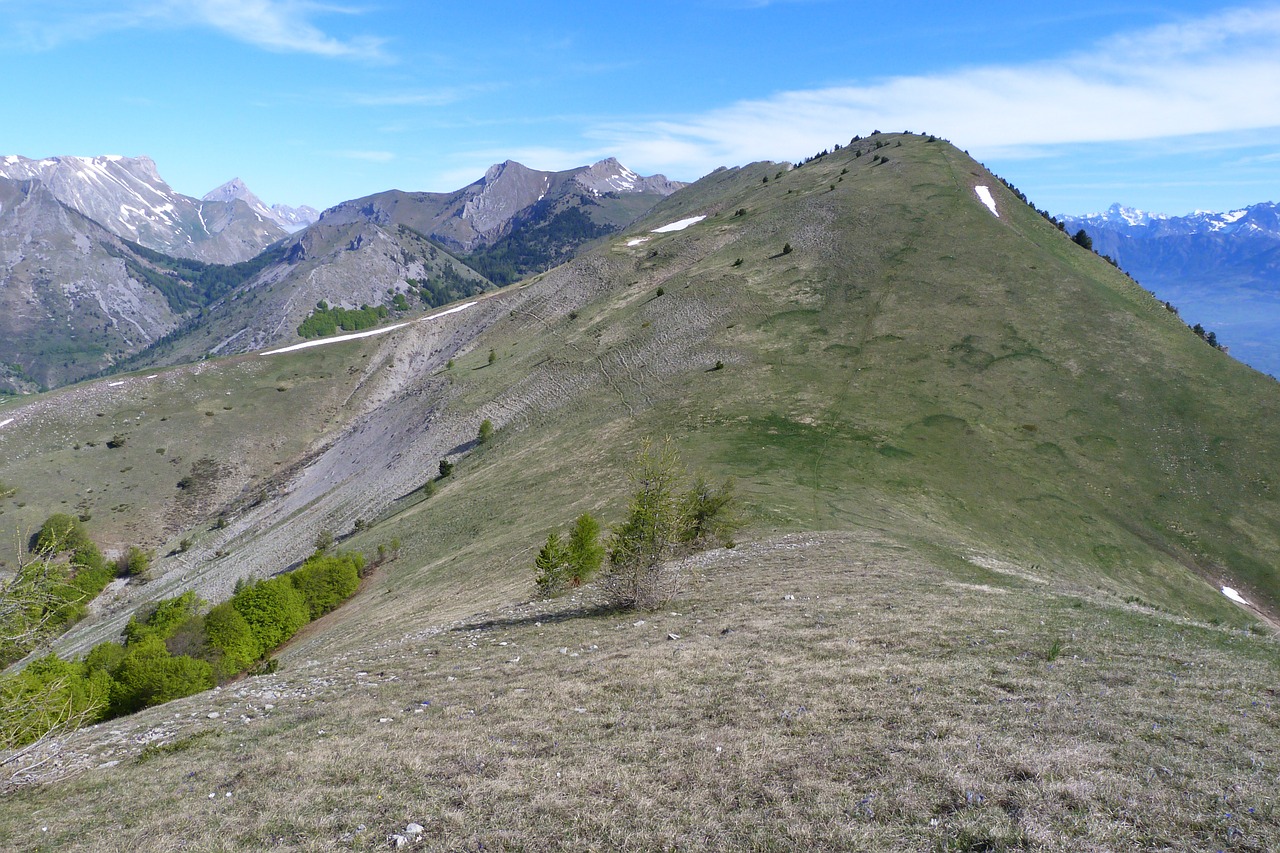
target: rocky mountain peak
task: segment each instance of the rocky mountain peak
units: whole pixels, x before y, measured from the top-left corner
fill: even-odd
[[[668,180],[664,175],[642,176],[622,164],[614,156],[599,161],[581,170],[575,177],[575,181],[588,191],[598,194],[606,192],[625,193],[653,193],[664,196],[669,195],[686,185],[682,183]]]
[[[252,204],[262,204],[257,196],[253,194],[240,178],[236,177],[205,194],[201,199],[207,201],[230,201],[236,199],[243,200]]]

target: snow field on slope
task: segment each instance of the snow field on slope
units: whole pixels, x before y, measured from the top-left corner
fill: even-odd
[[[418,320],[401,323],[382,328],[300,343],[260,353],[262,356],[281,354],[318,346],[374,336],[384,334],[406,326],[413,322],[419,322],[432,320],[467,309],[478,303],[474,301],[448,309]]]
[[[994,199],[988,187],[984,185],[975,186],[975,191],[981,201],[991,212],[994,216],[999,217],[999,213],[996,207]]]
[[[666,233],[680,231],[706,218],[706,215],[698,215],[676,221],[652,230],[651,233]]]

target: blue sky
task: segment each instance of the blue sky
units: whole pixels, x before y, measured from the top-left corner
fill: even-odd
[[[721,165],[799,158],[874,129],[935,133],[964,148],[1054,213],[1091,213],[1116,201],[1167,214],[1229,209],[1280,197],[1280,3],[1077,1],[1053,6],[998,0],[977,4],[922,2],[862,3],[837,0],[650,0],[644,3],[431,2],[427,0],[43,0],[0,0],[0,74],[5,79],[0,155],[147,154],[174,188],[195,197],[238,175],[265,201],[324,206],[389,188],[444,191],[464,186],[507,157],[541,169],[564,169],[613,155],[635,170],[690,181]]]

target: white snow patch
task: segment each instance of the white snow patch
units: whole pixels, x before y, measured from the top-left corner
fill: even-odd
[[[1249,604],[1234,588],[1223,586],[1220,591],[1229,599],[1237,603],[1247,605]]]
[[[0,422],[0,429],[14,422],[15,418],[9,418]]]
[[[648,237],[640,237],[638,238],[632,238],[626,242],[626,246],[631,247],[644,243],[652,239]]]
[[[421,319],[424,320],[433,320],[444,316],[462,311],[478,304],[476,300],[453,307]]]
[[[123,381],[112,382],[108,383],[108,387],[116,387],[124,385],[126,383]]]
[[[158,377],[158,374],[154,374],[147,376],[146,379],[153,379]]]
[[[651,233],[666,233],[680,231],[706,218],[704,214],[676,221],[655,229],[652,229]]]
[[[984,185],[975,186],[975,191],[982,203],[998,218],[999,214],[994,199],[988,187]]]
[[[380,335],[410,325],[406,323],[401,323],[383,328],[305,342],[281,348],[260,353],[262,356],[280,354],[313,347]]]
[[[13,155],[6,155],[4,158],[4,162],[9,165],[15,164],[20,161],[17,156]]]
[[[361,332],[309,341],[281,348],[260,353],[262,356],[280,354],[318,346],[374,336],[383,334],[410,325],[410,321],[382,328]],[[420,322],[426,320],[433,320],[444,316],[462,311],[475,305],[477,301],[473,301],[453,307],[413,322]]]

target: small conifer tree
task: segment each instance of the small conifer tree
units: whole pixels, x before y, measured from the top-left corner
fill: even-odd
[[[565,583],[569,561],[569,550],[556,531],[548,534],[548,538],[535,559],[536,576],[535,581],[541,595],[548,597],[556,593]]]

